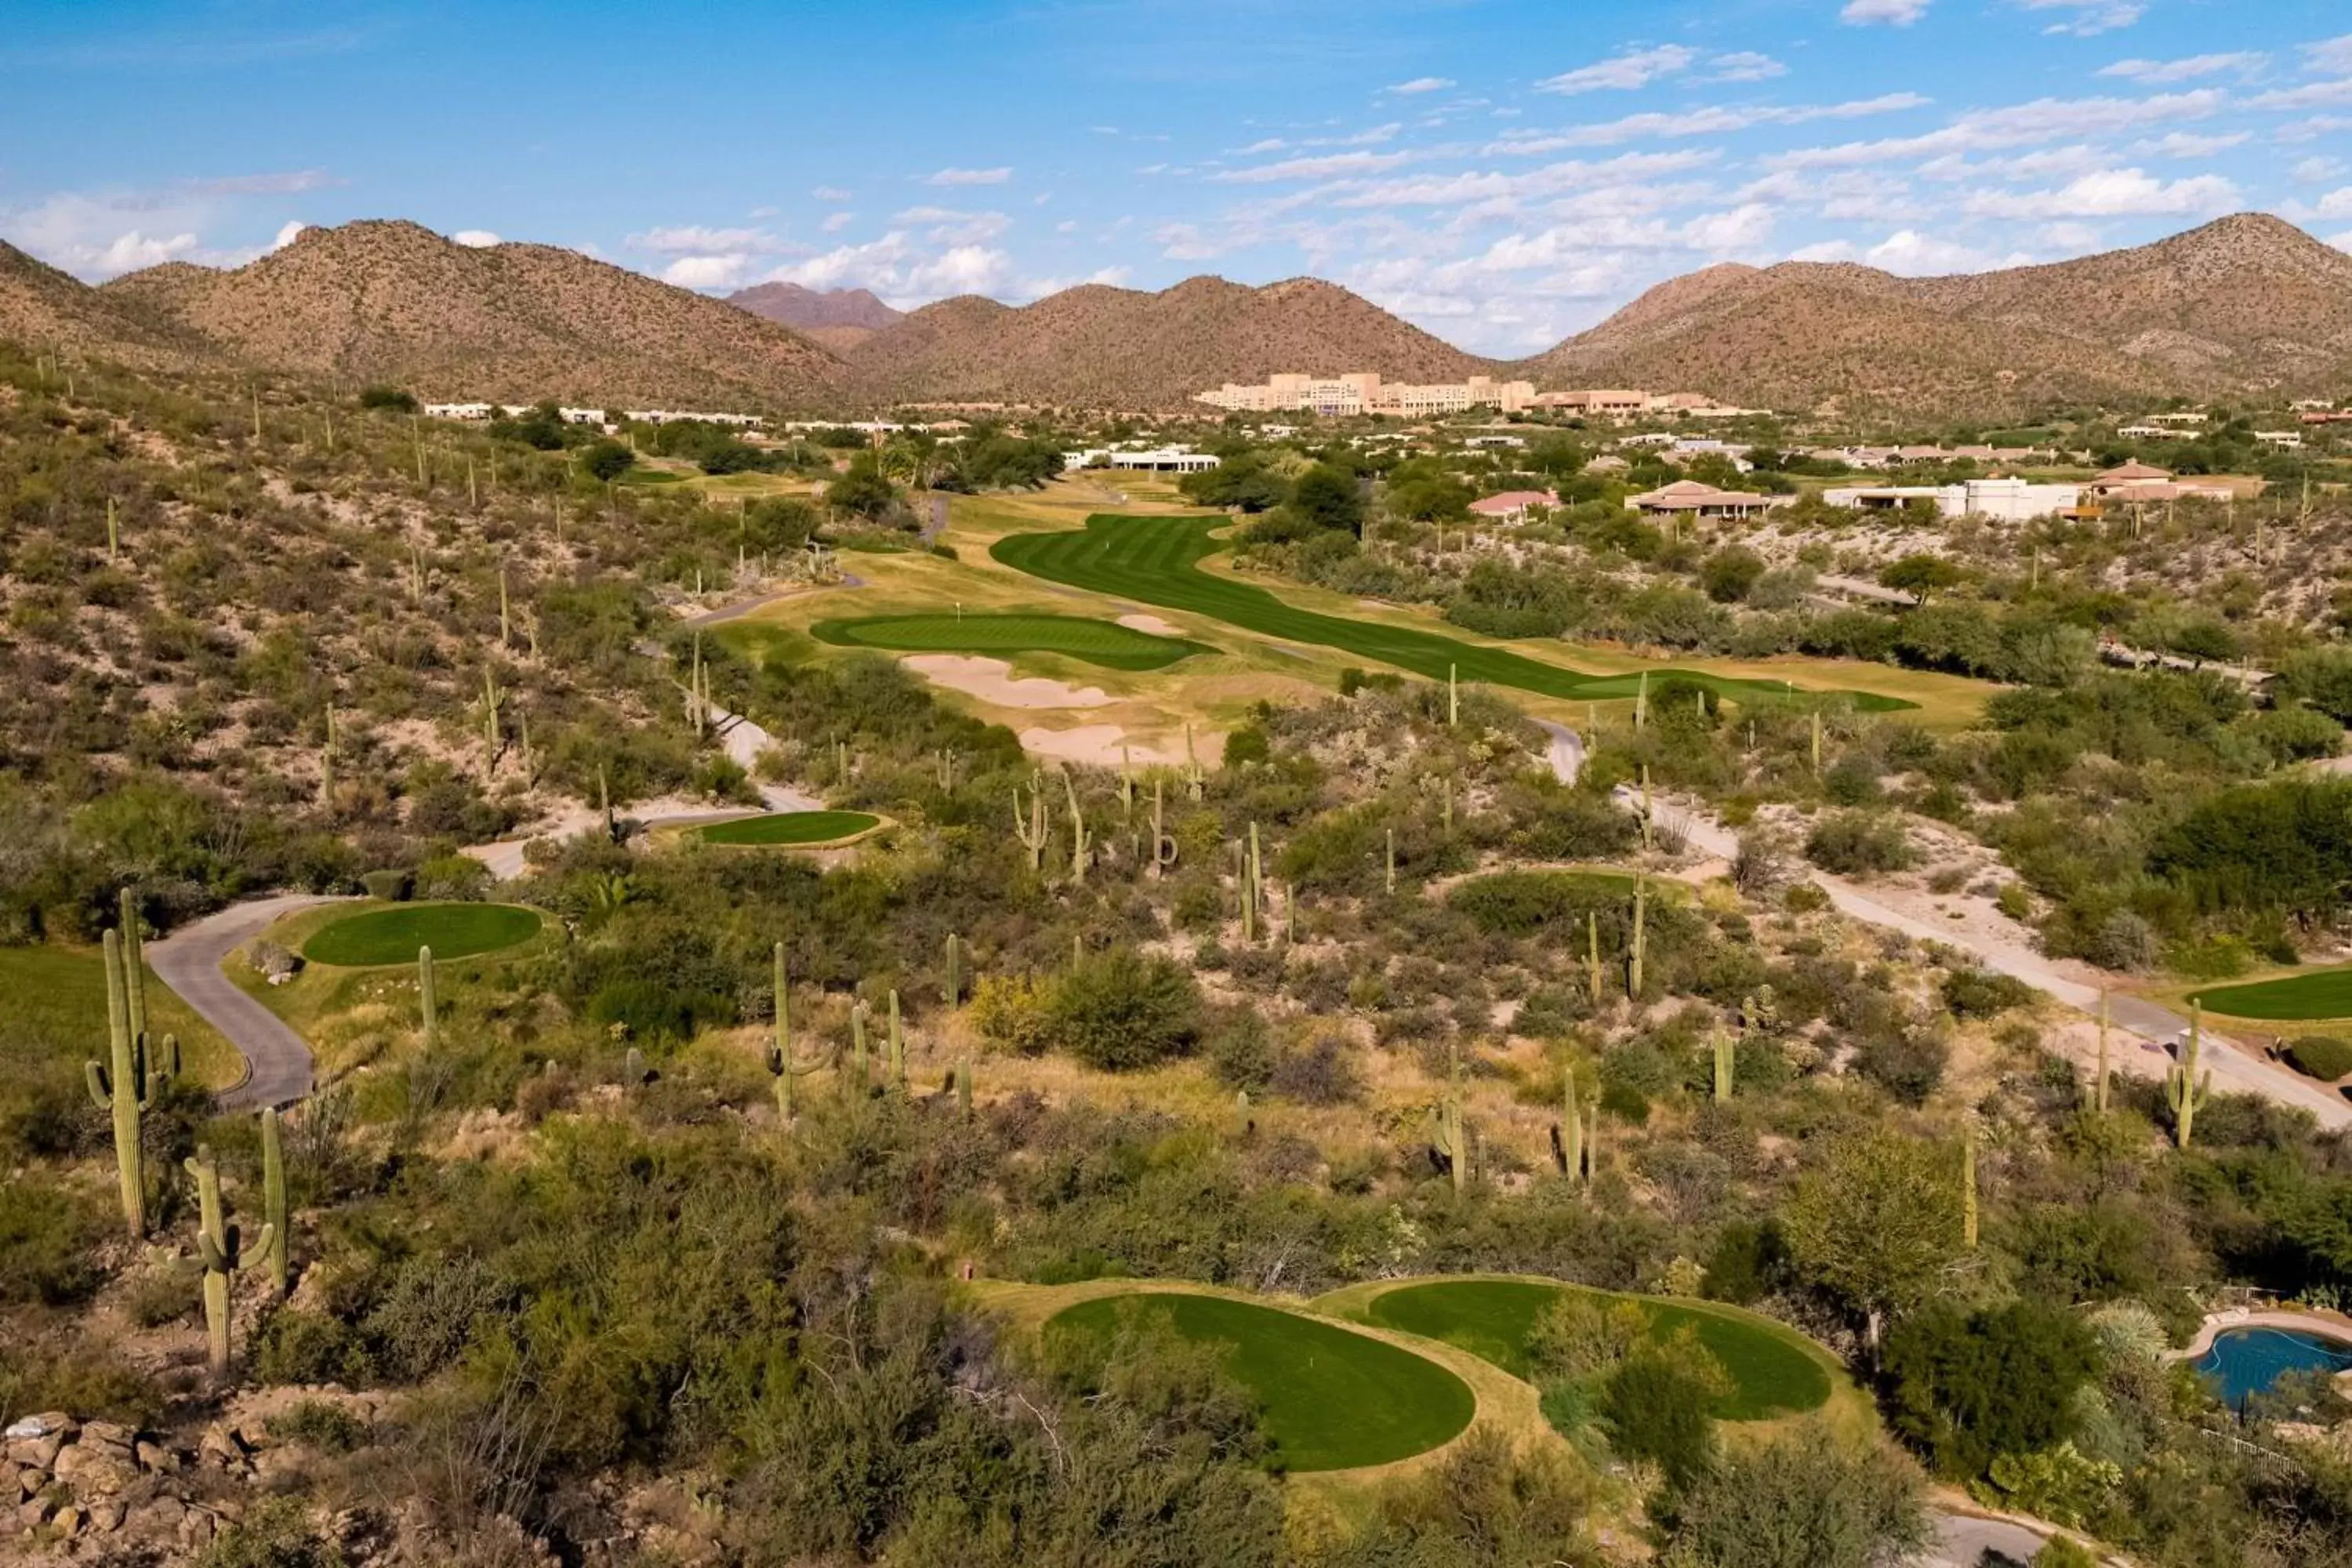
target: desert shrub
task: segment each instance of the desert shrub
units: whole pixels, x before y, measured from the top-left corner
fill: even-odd
[[[982,1037],[1023,1055],[1039,1055],[1050,1047],[1052,1035],[1049,1015],[1052,998],[1050,985],[1029,974],[983,974],[976,980],[970,1006],[971,1020]]]
[[[1634,1344],[1606,1384],[1601,1406],[1612,1427],[1611,1446],[1620,1456],[1658,1463],[1673,1487],[1686,1488],[1711,1468],[1717,1452],[1711,1407],[1735,1389],[1727,1373],[1687,1329],[1663,1342],[1645,1338]]]
[[[1274,1070],[1275,1059],[1270,1033],[1256,1008],[1244,1005],[1223,1011],[1207,1031],[1204,1051],[1212,1069],[1222,1083],[1237,1089],[1254,1090],[1264,1088]]]
[[[151,1270],[134,1282],[125,1297],[125,1310],[140,1327],[152,1329],[185,1318],[195,1310],[199,1300],[200,1275],[188,1268],[166,1266]]]
[[[103,1281],[94,1256],[100,1239],[120,1218],[110,1219],[105,1204],[44,1179],[27,1174],[0,1184],[0,1306],[34,1303],[62,1307],[86,1300]]]
[[[1054,988],[1048,1010],[1052,1043],[1091,1066],[1113,1071],[1146,1067],[1191,1050],[1200,1033],[1201,1011],[1198,989],[1189,971],[1167,958],[1145,956],[1131,947],[1119,946],[1084,958],[1067,969]]]
[[[1328,1106],[1348,1102],[1360,1096],[1362,1080],[1343,1041],[1326,1035],[1305,1047],[1284,1054],[1273,1066],[1268,1084],[1277,1094],[1309,1104]]]
[[[1911,863],[1912,852],[1902,826],[1893,819],[1860,811],[1847,810],[1827,813],[1812,826],[1805,844],[1805,855],[1813,864],[1840,876],[1900,870]]]
[[[2287,1060],[2299,1073],[2325,1081],[2331,1081],[2352,1072],[2352,1042],[2331,1037],[2316,1036],[2298,1037],[2287,1046],[2284,1054]]]
[[[1901,1321],[1887,1336],[1885,1359],[1892,1421],[1896,1430],[1932,1456],[1939,1472],[1958,1480],[1982,1476],[1999,1455],[2024,1455],[2056,1445],[2071,1435],[2075,1418],[2074,1394],[2096,1370],[2096,1347],[2089,1327],[2063,1309],[2026,1299],[1972,1313],[1948,1303],[1934,1304]]]
[[[1906,1105],[1919,1106],[1940,1084],[1949,1058],[1949,1047],[1939,1036],[1926,1030],[1895,1028],[1872,1034],[1864,1039],[1855,1055],[1854,1068]]]
[[[1620,1367],[1646,1333],[1647,1316],[1637,1302],[1570,1289],[1562,1294],[1536,1319],[1523,1348],[1538,1382],[1594,1379],[1608,1375]]]
[[[1971,968],[1952,972],[1944,981],[1940,990],[1946,1005],[1959,1018],[1989,1018],[2013,1008],[2032,1005],[2036,994],[2026,984],[2008,975],[1990,971]]]
[[[266,1419],[265,1426],[269,1435],[282,1442],[304,1444],[326,1453],[347,1453],[363,1445],[367,1438],[367,1426],[342,1405],[326,1399],[305,1399]]]
[[[1898,1452],[1885,1444],[1860,1445],[1816,1422],[1733,1448],[1700,1485],[1670,1500],[1666,1561],[1692,1568],[1865,1568],[1907,1559],[1933,1539],[1917,1469]]]
[[[1782,906],[1792,914],[1817,913],[1829,909],[1831,902],[1828,892],[1818,885],[1809,882],[1798,882],[1789,887],[1782,895]]]

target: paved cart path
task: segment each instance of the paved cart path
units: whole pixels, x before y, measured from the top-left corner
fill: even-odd
[[[289,1026],[227,978],[222,964],[235,950],[283,916],[333,900],[317,895],[288,894],[244,901],[193,923],[144,948],[147,962],[165,985],[230,1042],[246,1061],[246,1077],[219,1097],[225,1110],[287,1105],[310,1094],[314,1063],[309,1047]]]

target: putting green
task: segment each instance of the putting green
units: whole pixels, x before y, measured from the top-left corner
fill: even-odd
[[[303,947],[303,957],[310,962],[350,968],[415,962],[420,946],[431,946],[436,960],[473,956],[516,945],[538,934],[542,920],[536,910],[511,905],[451,902],[403,904],[375,909],[332,922],[311,935]]]
[[[1721,1419],[1747,1422],[1814,1410],[1827,1401],[1833,1388],[1829,1356],[1792,1330],[1735,1309],[1594,1291],[1586,1294],[1636,1301],[1649,1318],[1651,1333],[1663,1338],[1687,1326],[1729,1373],[1737,1388],[1714,1412]],[[1363,1314],[1370,1322],[1454,1344],[1525,1380],[1531,1373],[1524,1346],[1538,1318],[1571,1287],[1544,1280],[1466,1279],[1405,1286],[1375,1296]]]
[[[1476,1399],[1465,1381],[1443,1366],[1383,1341],[1296,1313],[1213,1296],[1175,1293],[1141,1293],[1099,1298],[1067,1308],[1048,1321],[1047,1329],[1108,1335],[1115,1331],[1124,1312],[1143,1313],[1194,1342],[1223,1345],[1227,1371],[1258,1397],[1260,1426],[1272,1443],[1278,1466],[1292,1472],[1346,1469],[1403,1459],[1446,1443],[1467,1426],[1475,1412]]]
[[[696,830],[698,837],[707,843],[731,846],[816,846],[835,843],[869,831],[878,826],[881,819],[870,814],[853,811],[820,810],[771,814],[709,825]]]
[[[923,614],[817,622],[811,634],[826,643],[903,651],[1006,655],[1031,652],[1058,653],[1108,668],[1139,671],[1161,668],[1204,648],[1198,643],[1147,633],[1115,622],[1051,615],[1011,613],[962,615]]]
[[[1469,643],[1417,628],[1318,614],[1289,605],[1264,588],[1201,572],[1197,563],[1230,546],[1211,535],[1229,521],[1222,517],[1096,515],[1079,531],[1010,535],[991,547],[994,560],[1032,575],[1115,596],[1204,615],[1267,637],[1337,648],[1441,681],[1453,670],[1460,679],[1517,689],[1555,698],[1582,700],[1633,697],[1640,687],[1641,671],[1599,677],[1504,649]],[[1731,679],[1698,672],[1660,669],[1648,672],[1655,680],[1677,675],[1736,699],[1786,697],[1785,682]],[[1916,706],[1898,699],[1870,693],[1845,693],[1861,710],[1889,710]]]
[[[2203,990],[2191,994],[2189,998],[2208,1010],[2232,1017],[2271,1020],[2323,1020],[2352,1017],[2352,966],[2320,970],[2264,981]]]

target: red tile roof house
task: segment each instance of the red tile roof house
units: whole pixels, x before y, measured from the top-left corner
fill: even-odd
[[[1546,490],[1513,490],[1485,497],[1470,503],[1468,509],[1475,516],[1514,523],[1525,522],[1530,508],[1538,507],[1550,508],[1559,505],[1556,493]]]
[[[1758,516],[1770,507],[1790,503],[1795,498],[1723,490],[1699,481],[1685,479],[1628,498],[1626,505],[1649,516],[1695,515],[1704,519],[1737,520]]]

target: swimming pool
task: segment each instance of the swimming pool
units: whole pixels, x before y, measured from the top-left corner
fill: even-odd
[[[2289,1372],[2314,1370],[2331,1372],[2352,1368],[2352,1343],[2310,1331],[2263,1326],[2229,1329],[2216,1335],[2210,1348],[2194,1363],[2198,1372],[2215,1383],[2223,1402],[2233,1408],[2243,1405],[2250,1396],[2268,1390]]]

